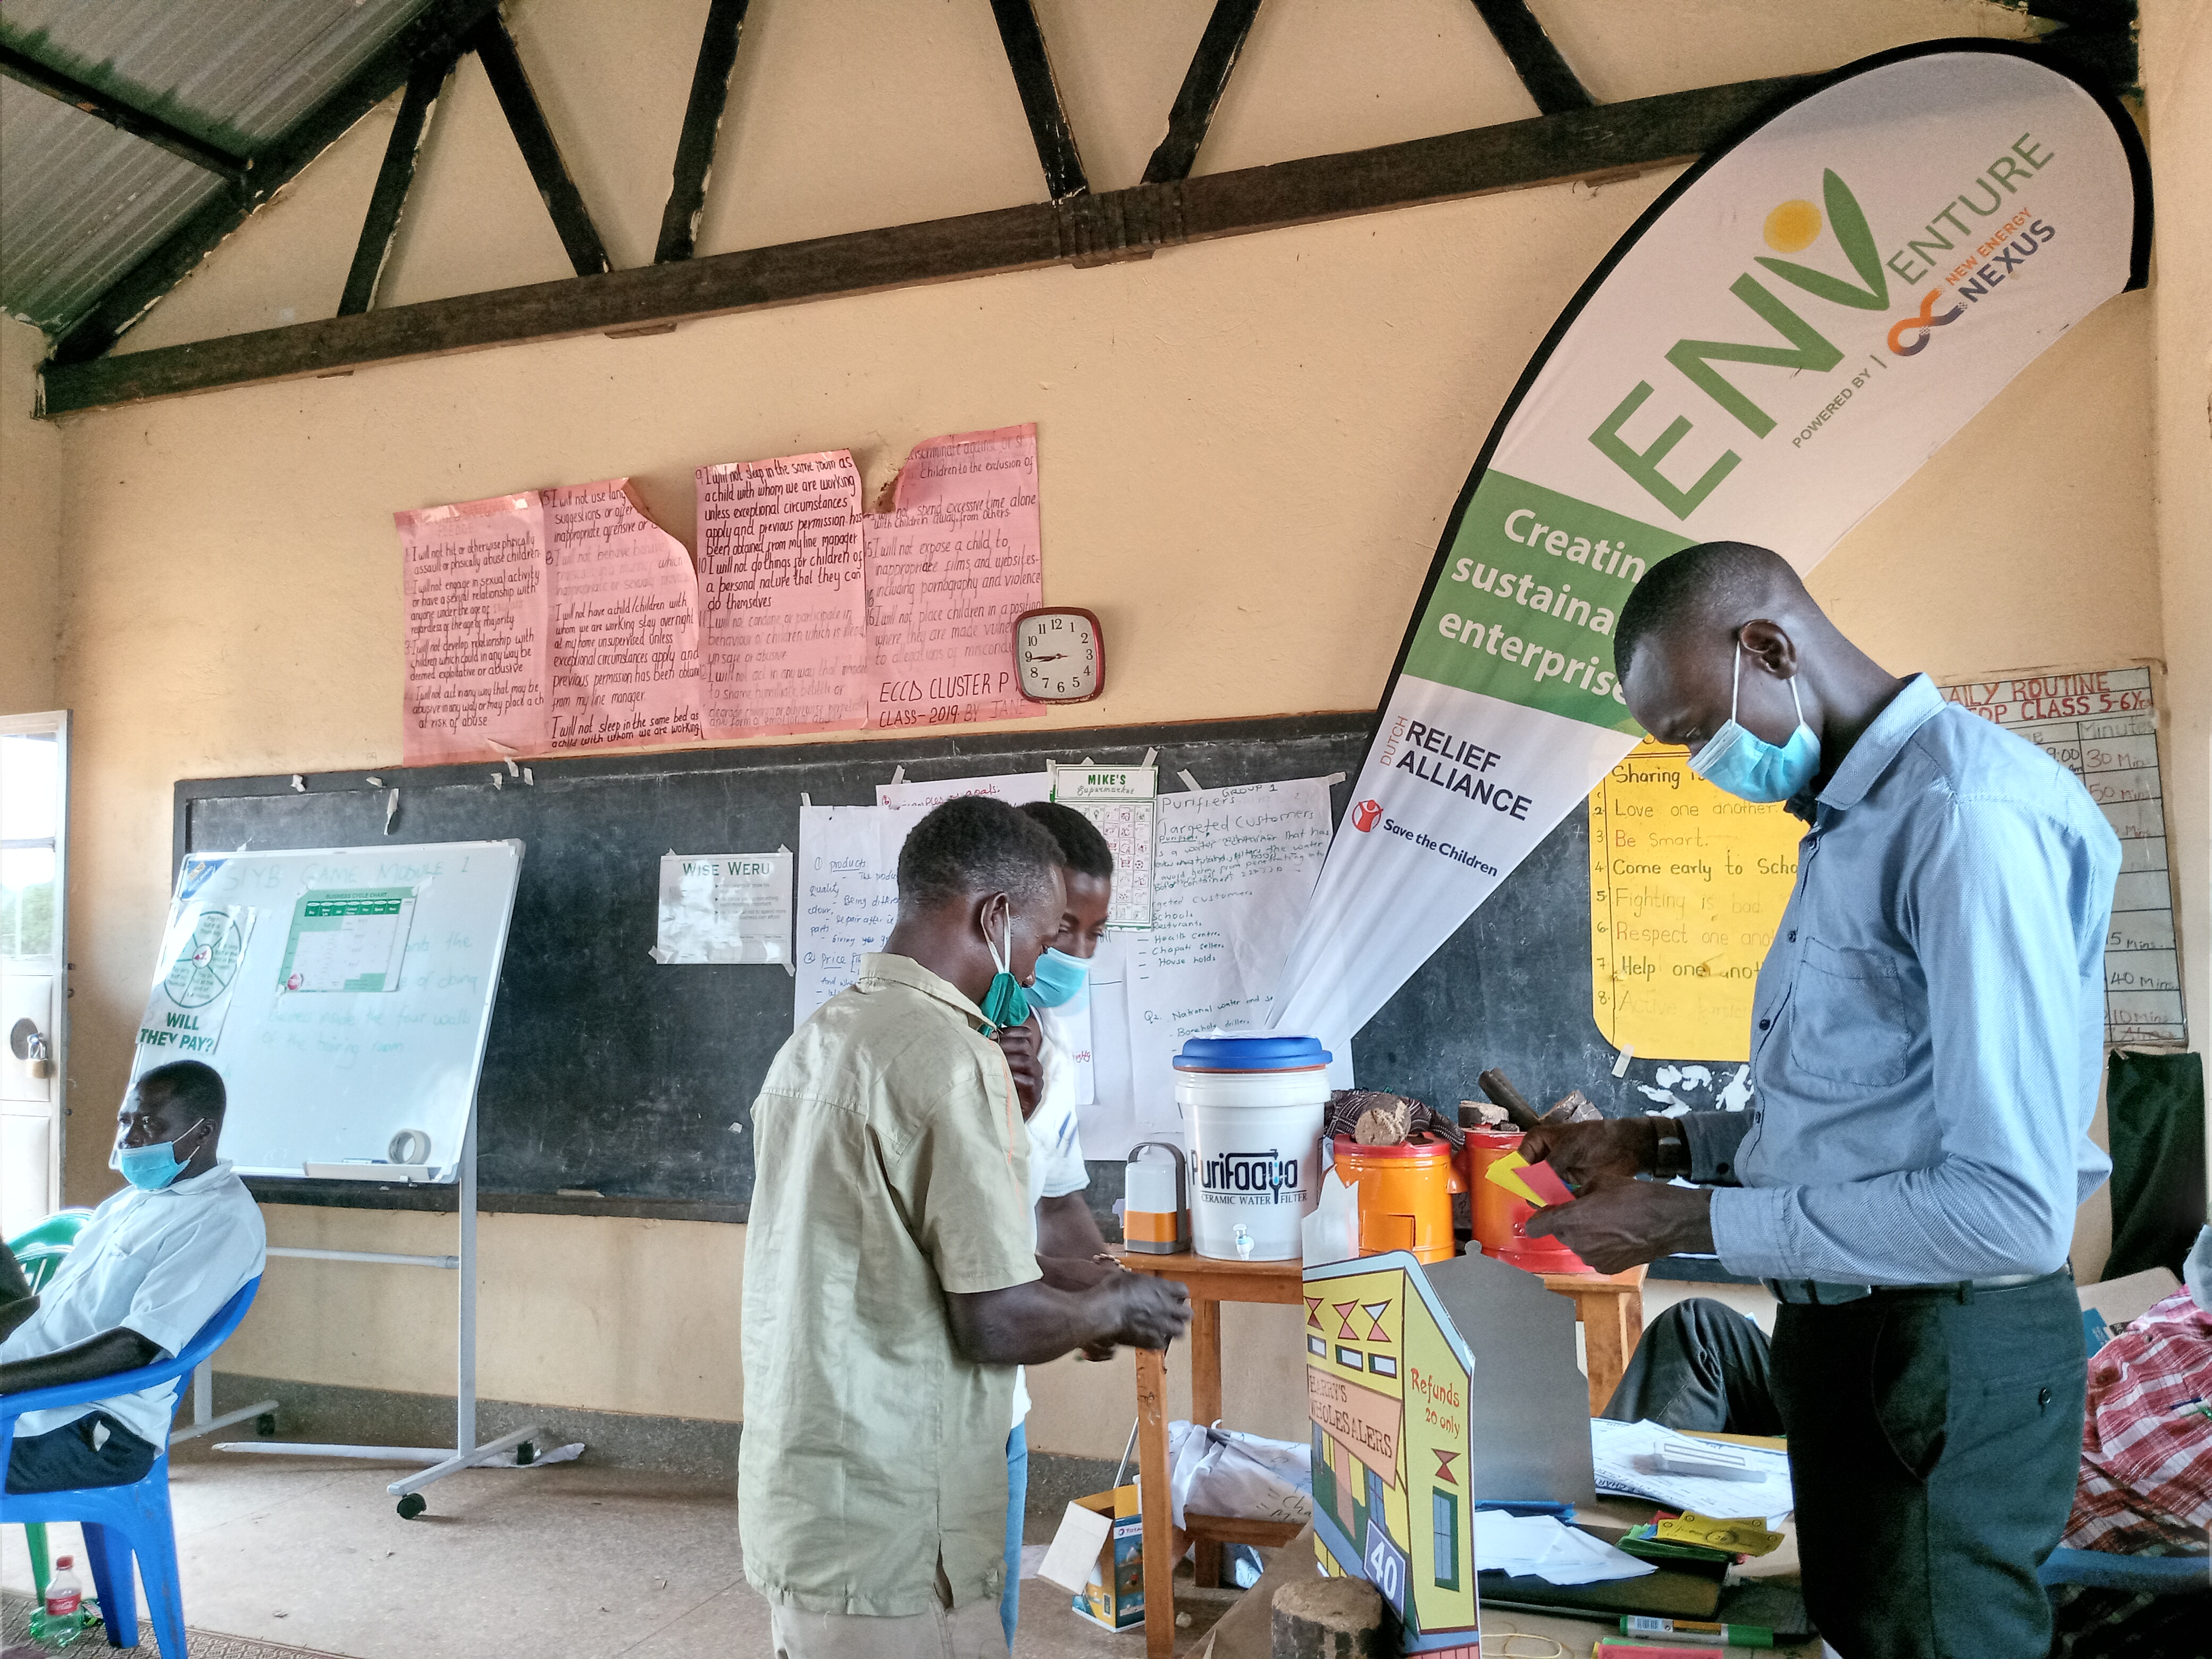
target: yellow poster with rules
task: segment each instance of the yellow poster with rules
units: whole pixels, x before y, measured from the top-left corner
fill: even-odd
[[[1721,1061],[1748,1060],[1752,1000],[1756,978],[1795,884],[1802,823],[1780,806],[1747,803],[1717,788],[1689,770],[1687,750],[1644,738],[1589,796],[1594,1019],[1607,1041],[1642,1058]]]

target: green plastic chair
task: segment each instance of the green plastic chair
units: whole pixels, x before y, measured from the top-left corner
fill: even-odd
[[[56,1212],[7,1243],[33,1292],[40,1292],[54,1275],[94,1212],[90,1208],[71,1208]],[[33,1580],[35,1606],[42,1608],[52,1573],[46,1526],[40,1522],[27,1522],[24,1528]]]

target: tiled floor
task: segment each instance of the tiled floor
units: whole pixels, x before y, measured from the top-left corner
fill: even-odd
[[[707,1654],[743,1659],[769,1652],[767,1604],[743,1581],[734,1498],[724,1485],[577,1463],[464,1474],[431,1489],[427,1515],[402,1522],[384,1490],[393,1468],[331,1460],[235,1456],[186,1448],[179,1451],[171,1478],[189,1623],[199,1628],[368,1659],[458,1659],[492,1655],[550,1659],[668,1659]],[[1035,1579],[1025,1585],[1018,1656],[1132,1659],[1142,1638],[1097,1631],[1069,1611],[1066,1595]],[[0,1583],[27,1592],[29,1568],[20,1528],[9,1527],[0,1547]],[[1204,1632],[1230,1597],[1200,1592],[1191,1596],[1186,1644]],[[79,1548],[74,1527],[53,1528],[56,1553]],[[1047,1539],[1056,1517],[1032,1516],[1032,1538]]]

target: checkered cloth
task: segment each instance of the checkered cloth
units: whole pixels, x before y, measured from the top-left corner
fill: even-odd
[[[2066,1547],[2122,1553],[2204,1553],[2212,1522],[2212,1317],[2182,1290],[2160,1301],[2091,1358],[2080,1477],[2063,1542]]]

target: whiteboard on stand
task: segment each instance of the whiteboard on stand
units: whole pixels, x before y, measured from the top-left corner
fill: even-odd
[[[132,1078],[173,1059],[203,1059],[223,1076],[228,1101],[221,1149],[242,1175],[301,1176],[313,1165],[347,1164],[352,1179],[404,1179],[405,1171],[373,1168],[406,1129],[428,1140],[412,1159],[433,1182],[456,1180],[486,1042],[523,854],[520,840],[189,855],[181,866],[146,1017],[139,1030]]]

